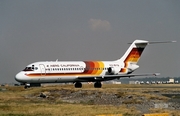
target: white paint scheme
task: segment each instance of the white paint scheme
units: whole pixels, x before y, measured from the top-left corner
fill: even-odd
[[[91,61],[94,62],[100,62],[104,64],[104,66],[102,67],[95,67],[101,69],[86,69],[87,70],[91,70],[95,71],[96,70],[100,70],[98,71],[102,73],[90,74],[82,74],[85,70],[86,66],[86,65],[85,61],[45,61],[37,62],[30,64],[26,66],[26,70],[24,70],[20,72],[15,76],[15,80],[21,83],[23,83],[27,85],[31,84],[50,83],[66,83],[68,82],[77,83],[77,86],[74,87],[82,87],[81,82],[95,82],[95,87],[101,87],[100,81],[106,81],[116,79],[118,79],[122,77],[145,76],[152,75],[157,75],[157,73],[151,74],[133,74],[131,73],[140,67],[137,65],[138,59],[137,62],[131,61],[125,62],[125,61],[132,50],[134,48],[145,48],[148,44],[152,43],[147,41],[141,40],[135,40],[130,46],[123,56],[119,59],[115,61]],[[120,71],[123,67],[126,71],[122,72]],[[78,74],[73,74],[75,73],[80,73]],[[87,68],[91,68],[93,67],[89,67]],[[58,73],[57,75],[54,73]],[[156,42],[151,42],[154,43]],[[35,74],[37,75],[32,75]]]

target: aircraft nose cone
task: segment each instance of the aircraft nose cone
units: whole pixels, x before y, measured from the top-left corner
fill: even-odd
[[[20,71],[17,75],[16,73],[15,79],[16,81],[21,82],[23,81],[23,77],[24,77],[22,73]]]

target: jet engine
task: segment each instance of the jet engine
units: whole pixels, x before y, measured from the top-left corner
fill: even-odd
[[[108,74],[115,75],[119,73],[119,69],[118,68],[110,67],[107,69]]]

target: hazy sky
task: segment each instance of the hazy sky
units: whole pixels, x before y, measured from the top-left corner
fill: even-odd
[[[68,60],[115,60],[121,57],[130,45],[126,43],[132,42],[136,39],[140,39],[152,41],[177,40],[177,43],[169,44],[162,44],[150,45],[145,49],[139,62],[140,68],[133,73],[149,73],[160,72],[162,76],[180,76],[180,46],[178,41],[180,40],[180,0],[60,0],[0,0],[0,74],[1,72],[0,83],[15,82],[14,77],[17,73],[26,67],[30,63],[38,61],[46,61],[59,59],[64,61]]]

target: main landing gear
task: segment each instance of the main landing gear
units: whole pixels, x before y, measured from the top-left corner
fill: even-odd
[[[94,88],[101,88],[102,86],[101,82],[95,82],[94,84]]]
[[[80,82],[76,82],[74,86],[76,87],[74,88],[81,88],[82,87],[82,83]]]
[[[97,81],[99,82],[95,82],[94,84],[94,88],[101,88],[102,86],[101,82]],[[75,82],[74,86],[76,87],[74,88],[81,88],[82,87],[82,83],[80,82]]]

